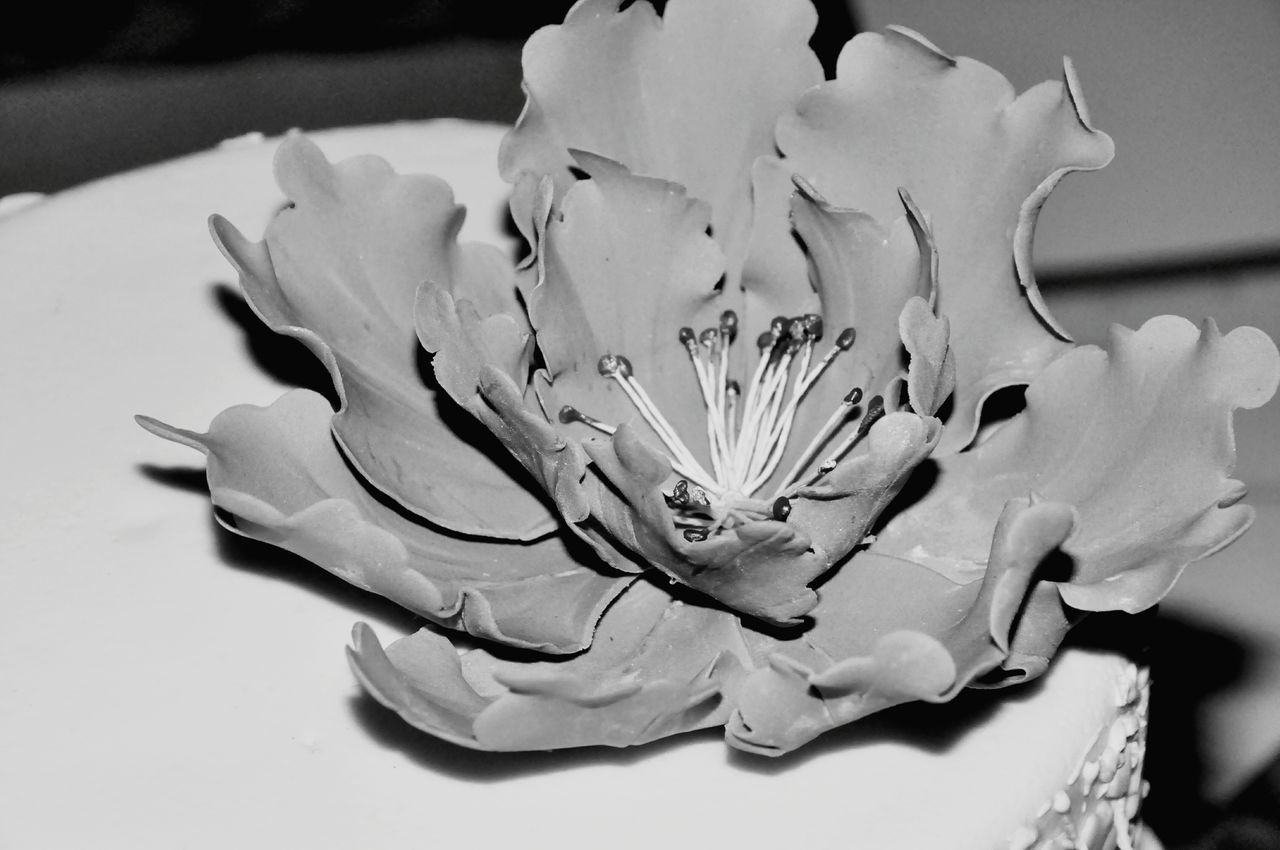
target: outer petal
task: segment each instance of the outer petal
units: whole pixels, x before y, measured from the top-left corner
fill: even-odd
[[[558,536],[532,544],[504,543],[461,538],[433,528],[393,508],[369,492],[353,474],[331,439],[328,424],[332,411],[322,396],[302,389],[285,395],[270,408],[234,407],[217,417],[205,435],[183,430],[148,419],[139,420],[149,431],[204,452],[208,458],[208,477],[214,504],[231,517],[230,529],[295,552],[356,586],[377,592],[436,622],[504,643],[549,652],[575,652],[588,644],[601,612],[631,579],[603,574]]]
[[[754,672],[742,686],[737,706],[725,729],[730,745],[769,756],[789,751],[829,729],[890,706],[913,700],[943,701],[980,676],[998,668],[1009,654],[1014,624],[1034,583],[1036,569],[1072,530],[1071,508],[1060,504],[1032,504],[1023,499],[1007,504],[996,528],[990,554],[990,567],[982,582],[959,586],[916,564],[871,552],[858,555],[823,586],[822,601],[812,614],[815,626],[801,637],[756,650],[768,658],[768,665]]]
[[[597,370],[598,359],[609,352],[629,358],[637,378],[695,454],[706,459],[705,419],[690,358],[676,336],[680,326],[708,327],[719,319],[714,289],[723,272],[723,256],[707,234],[708,212],[705,204],[689,199],[682,188],[664,181],[633,176],[614,162],[584,154],[580,161],[592,179],[578,182],[564,199],[561,215],[550,220],[542,246],[543,279],[530,295],[530,314],[558,399],[614,425],[637,417],[635,408],[614,381],[602,377]]]
[[[833,201],[887,221],[897,214],[897,190],[904,187],[929,216],[941,259],[938,307],[951,320],[958,372],[954,408],[941,449],[957,450],[972,440],[982,399],[1000,387],[1027,382],[1066,348],[1039,296],[1030,268],[1030,246],[1035,217],[1052,187],[1067,171],[1099,168],[1109,161],[1114,150],[1110,138],[1090,127],[1069,63],[1064,83],[1043,83],[1016,98],[1006,78],[974,60],[952,58],[909,30],[855,36],[840,55],[837,78],[804,96],[795,114],[780,121],[777,141],[792,167]]]
[[[656,587],[640,581],[604,615],[591,650],[564,661],[517,661],[500,659],[480,650],[460,657],[446,639],[425,629],[382,650],[368,626],[357,626],[349,656],[355,674],[376,698],[418,728],[467,747],[489,750],[547,749],[590,745],[629,746],[673,734],[723,723],[732,697],[750,659],[735,618],[724,612],[676,601]]]
[[[293,204],[274,219],[262,243],[250,243],[227,222],[215,216],[211,224],[216,241],[235,266],[252,307],[273,330],[299,338],[327,365],[342,403],[332,428],[351,460],[377,486],[406,507],[456,531],[529,540],[553,530],[555,518],[514,466],[500,467],[492,458],[504,458],[501,448],[481,432],[454,431],[457,415],[424,378],[413,326],[415,290],[425,280],[473,302],[484,316],[503,313],[519,317],[512,266],[495,248],[455,243],[463,215],[446,183],[429,176],[399,176],[381,159],[366,156],[332,166],[314,144],[299,135],[283,141],[276,159],[277,180]]]
[[[1230,415],[1234,409],[1259,407],[1275,392],[1280,360],[1272,341],[1254,328],[1239,328],[1223,337],[1210,321],[1200,331],[1181,317],[1158,317],[1136,331],[1113,327],[1109,352],[1091,346],[1078,348],[1049,367],[1027,390],[1027,410],[974,451],[942,461],[938,480],[925,498],[889,523],[879,536],[877,550],[921,563],[963,581],[979,575],[992,527],[1004,501],[1032,493],[1074,506],[1079,515],[1076,531],[1063,549],[1074,562],[1060,592],[1067,603],[1082,609],[1140,611],[1160,600],[1186,564],[1220,549],[1240,534],[1252,520],[1252,509],[1238,503],[1244,486],[1228,477],[1236,460]]]
[[[588,150],[618,160],[636,173],[677,181],[714,210],[713,231],[730,260],[732,278],[744,250],[751,219],[751,166],[757,157],[773,153],[775,121],[803,91],[822,80],[821,65],[806,45],[817,22],[812,6],[800,0],[670,0],[661,19],[648,2],[636,2],[619,12],[620,0],[582,0],[570,11],[562,25],[541,29],[526,44],[523,58],[527,106],[499,156],[503,176],[514,183],[521,173],[552,174],[559,197],[572,185],[570,149]],[[517,223],[529,222],[527,193],[512,202]]]

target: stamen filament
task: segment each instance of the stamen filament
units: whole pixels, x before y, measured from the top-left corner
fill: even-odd
[[[843,424],[851,410],[861,401],[863,394],[861,388],[855,388],[841,400],[841,402],[819,430],[785,476],[777,491],[779,495],[789,488],[800,476],[821,447]]]

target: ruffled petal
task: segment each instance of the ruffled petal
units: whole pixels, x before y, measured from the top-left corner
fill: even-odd
[[[373,495],[352,472],[329,435],[331,409],[322,395],[297,389],[266,408],[239,406],[220,413],[204,435],[145,419],[139,423],[156,434],[205,452],[213,504],[230,516],[230,529],[294,552],[356,586],[376,592],[435,622],[514,646],[556,653],[576,652],[589,644],[595,624],[607,606],[632,579],[600,572],[593,559],[557,536],[532,543],[510,543],[457,537],[416,520]]]
[[[812,548],[810,539],[794,524],[772,520],[751,522],[725,529],[708,539],[691,542],[678,533],[661,487],[673,474],[670,461],[641,442],[630,427],[623,425],[610,440],[595,440],[584,445],[600,477],[587,480],[592,500],[592,514],[614,538],[671,577],[744,614],[779,624],[793,624],[817,602],[817,595],[808,586],[829,566]]]
[[[939,450],[956,451],[973,439],[983,399],[1000,387],[1027,382],[1068,347],[1041,300],[1031,270],[1031,240],[1036,216],[1051,189],[1067,171],[1102,168],[1114,154],[1111,138],[1091,127],[1069,63],[1062,83],[1044,82],[1017,97],[1005,77],[975,60],[950,57],[913,32],[892,29],[882,34],[861,34],[848,43],[839,58],[837,79],[812,90],[778,126],[778,143],[789,164],[835,204],[858,209],[884,222],[899,214],[898,189],[905,188],[928,216],[941,260],[937,307],[951,322],[957,369],[954,408]]]
[[[1223,336],[1210,321],[1200,330],[1183,318],[1153,318],[1136,331],[1114,326],[1108,352],[1092,346],[1078,348],[1051,365],[1026,391],[1027,410],[971,452],[942,460],[937,481],[926,496],[885,526],[875,549],[920,563],[964,582],[980,576],[991,529],[1005,501],[1031,493],[1076,507],[1077,529],[1063,549],[1073,562],[1060,590],[1064,600],[1076,609],[1140,611],[1158,602],[1187,564],[1213,552],[1235,539],[1252,522],[1252,509],[1239,503],[1244,485],[1228,477],[1235,463],[1232,410],[1261,406],[1275,391],[1280,364],[1274,343],[1262,332],[1245,326]]]
[[[735,617],[722,611],[681,602],[646,582],[638,582],[603,616],[592,648],[571,659],[512,661],[477,649],[460,657],[448,640],[426,629],[397,642],[384,651],[367,625],[357,625],[349,658],[358,678],[371,694],[416,727],[466,747],[498,751],[564,748],[590,745],[631,746],[669,735],[724,723],[734,691],[751,661]]]
[[[676,337],[680,326],[708,327],[719,321],[715,287],[723,272],[723,255],[707,234],[707,205],[690,199],[681,187],[664,181],[634,176],[616,163],[582,153],[579,162],[592,179],[579,181],[566,195],[560,213],[549,221],[541,250],[542,280],[530,295],[529,313],[559,402],[570,404],[612,425],[638,418],[635,407],[616,382],[600,375],[596,364],[606,354],[626,356],[636,377],[696,456],[706,459],[705,439],[706,421],[689,355]]]
[[[805,90],[823,80],[821,66],[807,45],[817,21],[812,6],[799,0],[670,0],[661,18],[648,2],[633,3],[619,12],[620,0],[581,0],[560,25],[541,29],[527,42],[523,55],[526,108],[502,148],[499,165],[504,178],[513,183],[524,173],[553,175],[560,198],[573,183],[571,149],[587,150],[622,162],[633,172],[686,185],[691,195],[711,204],[713,232],[730,259],[730,275],[735,278],[751,223],[751,167],[757,157],[773,153],[775,120]],[[527,191],[513,198],[513,215],[522,228],[530,220]]]
[[[821,603],[810,613],[815,625],[803,635],[769,649],[755,648],[768,660],[743,683],[736,706],[725,728],[729,744],[763,755],[779,755],[797,747],[825,731],[896,704],[914,700],[945,701],[973,680],[1000,667],[1010,654],[1012,634],[1026,598],[1036,584],[1036,570],[1072,531],[1073,515],[1068,505],[1012,500],[1001,513],[990,549],[989,568],[982,581],[960,586],[921,566],[872,551],[859,554],[823,586]]]
[[[456,243],[464,212],[443,180],[423,175],[400,176],[377,157],[360,157],[333,166],[312,142],[296,134],[284,140],[276,157],[276,177],[292,203],[271,224],[262,243],[250,242],[225,220],[215,217],[211,224],[216,241],[238,271],[251,306],[273,330],[301,339],[328,367],[342,404],[332,427],[349,458],[370,481],[402,505],[458,532],[528,540],[552,531],[555,517],[514,464],[500,465],[502,448],[462,418],[425,378],[413,325],[414,296],[423,281],[472,302],[484,317],[504,313],[523,326],[511,265],[496,248]]]

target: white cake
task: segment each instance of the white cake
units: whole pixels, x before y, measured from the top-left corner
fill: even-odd
[[[941,706],[917,706],[856,724],[778,762],[728,752],[716,732],[684,736],[636,749],[517,754],[476,753],[441,743],[403,724],[358,688],[342,654],[354,621],[370,622],[384,643],[419,628],[414,618],[293,558],[229,536],[213,523],[197,454],[144,433],[131,420],[140,411],[198,429],[230,403],[270,403],[288,387],[265,372],[248,342],[264,338],[231,295],[234,275],[209,239],[204,220],[217,211],[256,237],[281,199],[270,176],[274,142],[243,138],[206,153],[94,183],[26,206],[0,219],[0,275],[6,447],[3,688],[0,704],[0,846],[21,848],[434,847],[552,846],[562,848],[689,846],[702,839],[737,847],[997,848],[1041,846],[1062,836],[1088,847],[1125,847],[1143,831],[1135,825],[1145,728],[1146,678],[1126,656],[1068,648],[1040,683]],[[502,221],[505,187],[493,167],[502,127],[436,121],[315,133],[330,159],[377,152],[402,171],[429,171],[445,177],[471,211],[463,237],[510,245]]]

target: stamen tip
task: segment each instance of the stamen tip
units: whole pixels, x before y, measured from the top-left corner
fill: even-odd
[[[861,388],[855,387],[843,398],[843,404],[850,406],[855,406],[860,402],[863,396],[863,392]]]
[[[683,531],[684,538],[689,542],[703,542],[708,538],[709,532],[705,529],[698,529],[690,528]]]
[[[738,328],[738,317],[735,311],[731,310],[726,310],[721,314],[719,324],[720,332],[728,337],[731,342],[736,338]]]
[[[836,346],[842,350],[849,350],[854,345],[856,338],[856,330],[852,327],[848,327],[841,332],[836,341]]]
[[[784,496],[778,498],[773,502],[772,509],[772,515],[775,520],[780,521],[786,521],[792,510],[792,505],[791,500]]]
[[[695,334],[691,327],[686,326],[679,328],[678,338],[681,343],[687,347],[693,344],[696,340]]]
[[[584,421],[583,415],[579,410],[574,407],[569,405],[565,405],[560,410],[558,415],[559,421],[563,424],[567,424]]]
[[[805,314],[802,319],[806,336],[814,341],[820,341],[824,332],[824,324],[820,315],[812,314]]]

